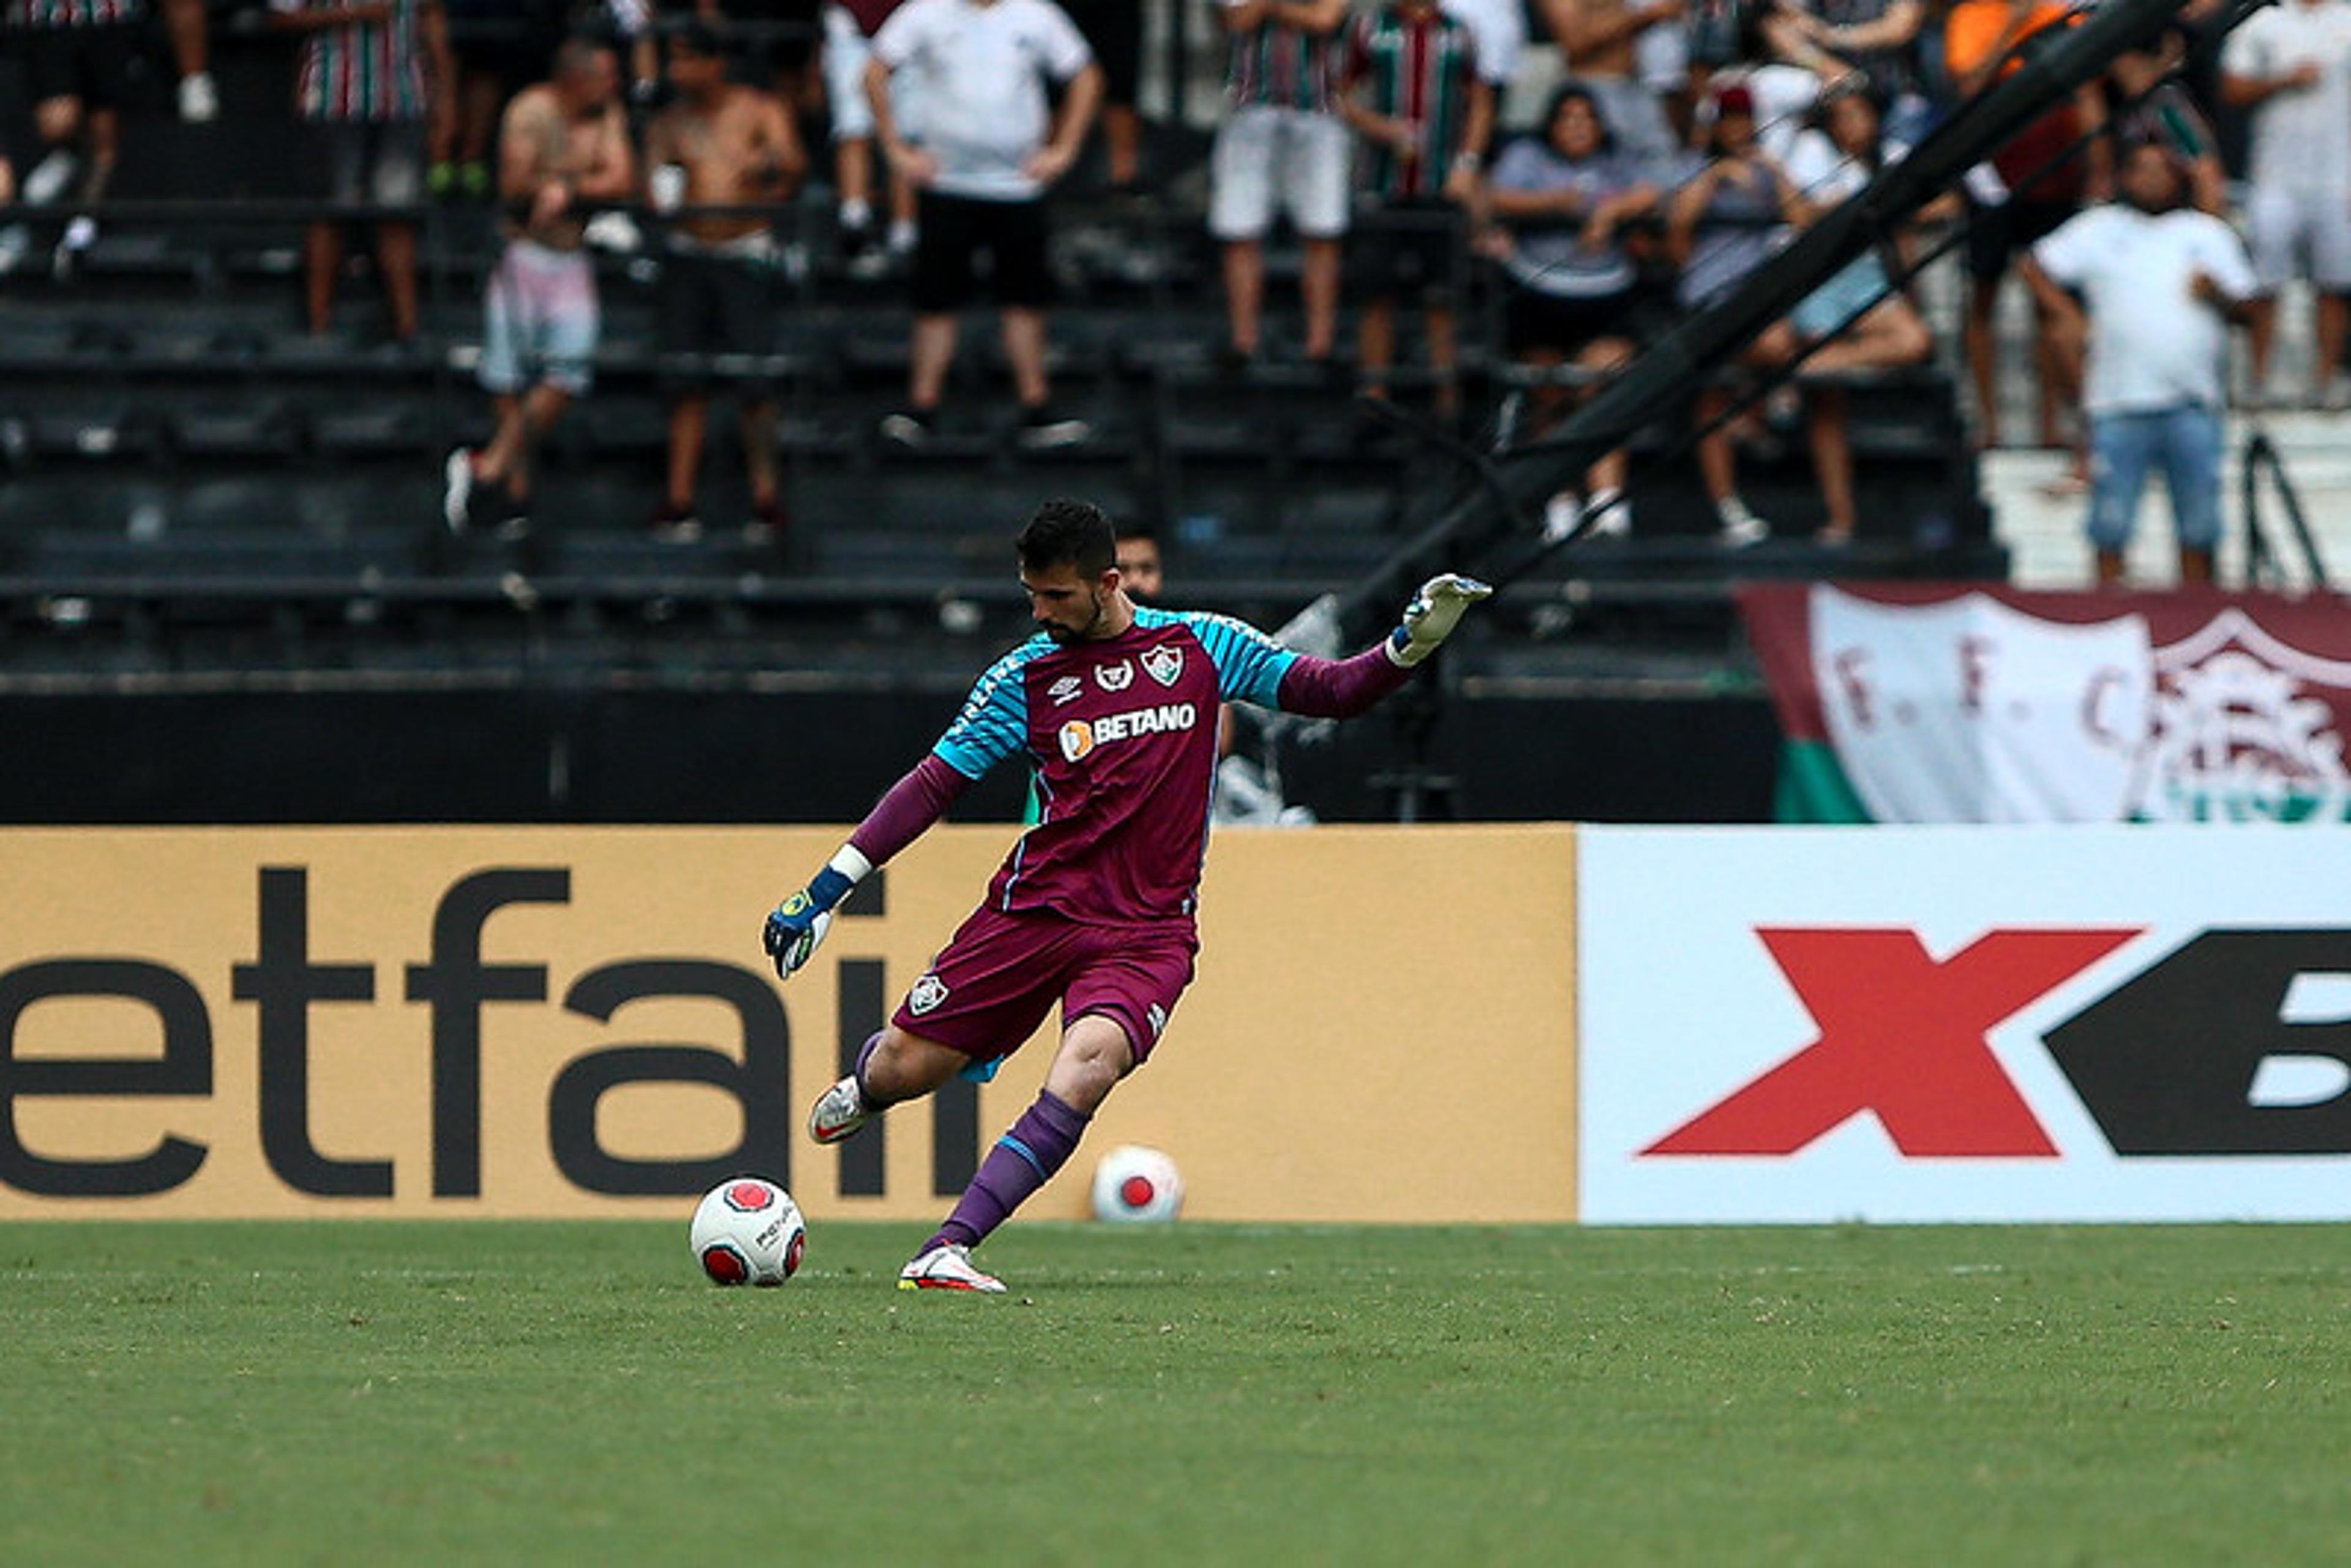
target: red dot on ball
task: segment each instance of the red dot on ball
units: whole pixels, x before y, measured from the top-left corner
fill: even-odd
[[[1141,1175],[1134,1175],[1124,1178],[1120,1186],[1121,1200],[1128,1207],[1140,1208],[1148,1206],[1155,1197],[1155,1188],[1148,1177]]]

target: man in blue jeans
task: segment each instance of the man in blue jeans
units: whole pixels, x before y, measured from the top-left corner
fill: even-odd
[[[2260,288],[2243,245],[2224,221],[2185,205],[2185,174],[2168,148],[2150,142],[2131,149],[2119,174],[2119,202],[2079,213],[2035,245],[2022,274],[2054,322],[2087,334],[2088,354],[2084,398],[2093,464],[2088,527],[2100,584],[2118,582],[2147,474],[2159,465],[2171,499],[2182,582],[2210,582],[2220,528],[2220,497],[2229,329],[2248,315]]]

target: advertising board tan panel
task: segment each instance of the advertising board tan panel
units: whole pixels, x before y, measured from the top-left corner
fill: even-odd
[[[810,968],[779,988],[756,946],[764,911],[840,841],[836,829],[493,829],[20,831],[0,841],[0,1217],[660,1214],[737,1168],[784,1179],[812,1217],[931,1218],[1036,1087],[1048,1052],[1032,1044],[991,1085],[904,1110],[839,1152],[814,1149],[798,1130],[806,1105],[967,913],[1010,840],[1003,828],[935,831],[858,895]],[[1114,1097],[1071,1173],[1036,1201],[1037,1214],[1078,1213],[1092,1157],[1115,1140],[1155,1143],[1179,1159],[1202,1218],[1391,1220],[1562,1218],[1573,1216],[1572,841],[1568,829],[1329,829],[1220,837],[1210,857],[1201,972],[1153,1062]]]

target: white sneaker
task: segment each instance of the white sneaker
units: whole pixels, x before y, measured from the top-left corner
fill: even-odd
[[[96,221],[85,214],[70,219],[51,256],[52,274],[60,282],[69,281],[75,275],[80,259],[95,244],[99,232]]]
[[[1541,538],[1547,544],[1556,543],[1572,534],[1581,517],[1583,507],[1581,497],[1573,489],[1557,492],[1546,502],[1542,516]]]
[[[879,1114],[882,1108],[869,1106],[853,1072],[842,1078],[820,1096],[810,1111],[808,1126],[810,1137],[820,1145],[831,1145],[845,1140]]]
[[[465,532],[470,523],[470,502],[475,481],[471,451],[463,445],[451,451],[444,464],[444,518],[452,533]]]
[[[1771,530],[1766,522],[1748,509],[1740,498],[1732,497],[1718,504],[1717,510],[1721,525],[1718,534],[1718,541],[1728,549],[1742,549],[1757,544],[1769,538]]]
[[[216,84],[209,72],[196,72],[181,78],[178,87],[178,106],[181,119],[187,123],[208,123],[216,119],[219,110]]]
[[[922,1290],[948,1290],[1003,1294],[1006,1288],[1001,1281],[977,1269],[970,1261],[968,1247],[948,1243],[935,1247],[908,1263],[901,1271],[898,1288],[903,1291]]]
[[[68,149],[57,148],[47,153],[28,173],[21,185],[20,197],[26,205],[45,206],[56,203],[62,197],[79,172],[78,158]]]
[[[1632,532],[1632,517],[1630,505],[1621,489],[1608,488],[1594,492],[1584,509],[1593,518],[1588,529],[1590,536],[1595,538],[1624,538]]]

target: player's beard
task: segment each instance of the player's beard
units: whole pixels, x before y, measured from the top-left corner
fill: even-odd
[[[1091,640],[1095,631],[1103,623],[1109,611],[1105,596],[1096,593],[1092,598],[1092,612],[1083,626],[1073,628],[1056,622],[1048,622],[1044,629],[1048,636],[1059,645],[1067,646]]]

